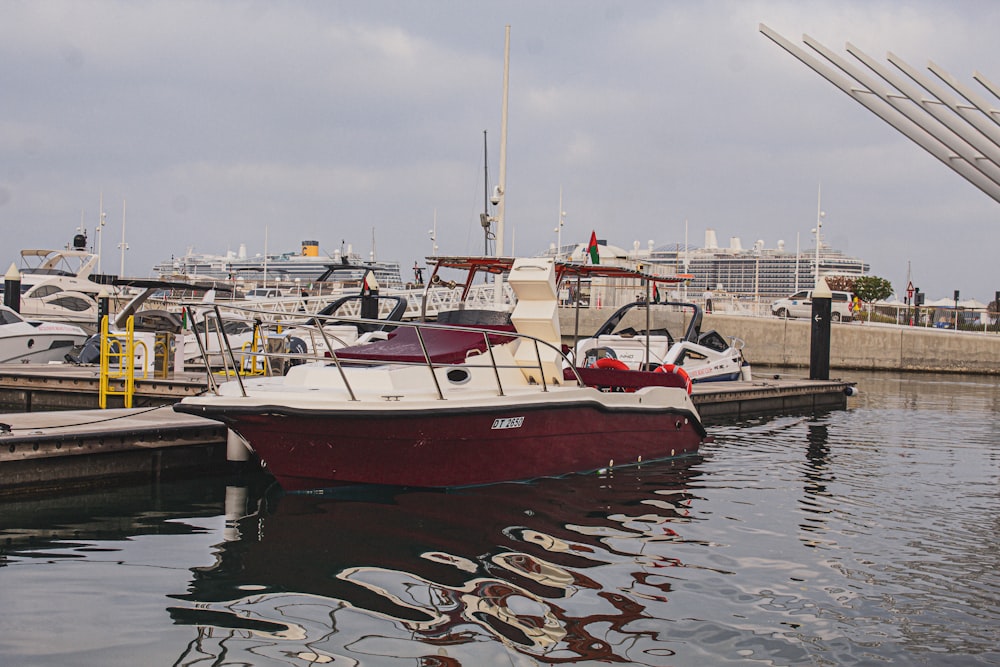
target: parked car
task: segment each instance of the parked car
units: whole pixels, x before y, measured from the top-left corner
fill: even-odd
[[[812,312],[812,290],[802,290],[788,297],[774,301],[771,306],[771,311],[773,315],[784,318],[794,318],[798,317],[809,318]],[[832,321],[850,321],[852,317],[852,293],[844,291],[832,291],[831,316]]]
[[[281,290],[274,288],[256,288],[247,292],[245,299],[248,300],[272,299],[281,297],[282,295]]]

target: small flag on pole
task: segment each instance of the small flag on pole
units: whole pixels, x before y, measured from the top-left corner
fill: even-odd
[[[653,283],[653,303],[660,304],[660,295],[657,283]]]
[[[597,239],[595,230],[592,233],[588,247],[588,250],[592,264],[597,265],[599,264],[599,255]]]

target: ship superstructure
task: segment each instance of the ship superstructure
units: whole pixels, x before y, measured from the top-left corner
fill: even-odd
[[[330,255],[320,254],[318,241],[306,240],[301,243],[301,252],[247,256],[246,245],[242,244],[237,252],[230,251],[222,255],[195,253],[191,248],[183,255],[162,261],[153,268],[154,274],[164,279],[190,279],[242,280],[249,282],[274,283],[298,283],[305,285],[318,279],[332,265],[369,266],[373,268],[380,285],[391,288],[403,287],[399,262],[366,262],[348,246],[343,250],[339,249]],[[361,280],[361,272],[359,268],[356,280]]]

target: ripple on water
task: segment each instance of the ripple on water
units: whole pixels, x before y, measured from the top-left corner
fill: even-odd
[[[142,646],[153,664],[199,665],[227,661],[251,664],[516,664],[750,665],[998,664],[995,634],[1000,622],[999,391],[994,382],[948,378],[910,380],[872,375],[858,379],[863,392],[847,411],[761,418],[711,428],[715,439],[698,456],[587,475],[442,493],[398,488],[326,497],[253,495],[237,510],[220,501],[191,506],[197,491],[188,486],[174,498],[159,485],[154,498],[113,501],[60,514],[24,506],[16,522],[0,529],[6,614],[0,618],[0,659],[11,664],[51,664],[71,650],[46,635],[30,635],[33,619],[72,618],[75,638],[87,637],[91,664],[106,664],[121,647]],[[72,582],[71,596],[51,589],[51,581]],[[14,617],[29,634],[7,632]]]

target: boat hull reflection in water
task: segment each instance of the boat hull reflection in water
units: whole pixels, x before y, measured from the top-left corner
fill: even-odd
[[[666,604],[672,587],[667,573],[685,564],[661,551],[641,555],[643,542],[682,542],[683,526],[691,521],[688,485],[700,460],[695,456],[657,464],[652,479],[643,479],[641,467],[613,477],[594,475],[483,487],[456,492],[402,490],[385,487],[347,490],[331,496],[293,494],[277,498],[230,524],[233,540],[220,548],[218,565],[198,570],[190,592],[169,610],[174,622],[215,628],[199,642],[199,652],[235,659],[244,651],[246,656],[314,655],[314,661],[332,661],[360,655],[376,659],[399,657],[454,660],[435,664],[493,664],[513,652],[542,661],[623,661],[633,654],[656,663],[654,656],[671,652],[646,625],[657,623],[648,603]],[[636,557],[625,580],[608,588],[601,570],[615,560]],[[559,504],[579,517],[592,516],[584,525],[564,524],[546,509]],[[623,540],[609,551],[608,540]]]

